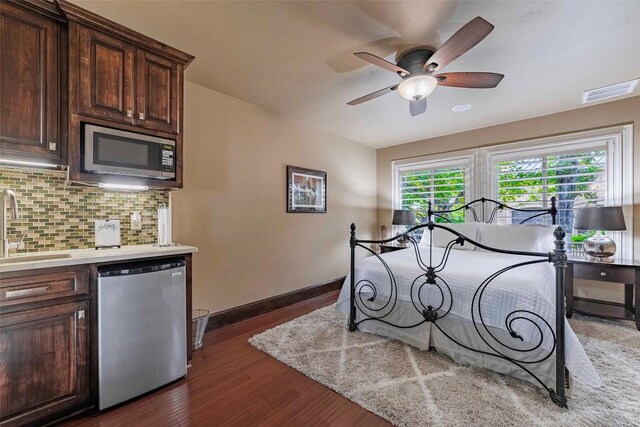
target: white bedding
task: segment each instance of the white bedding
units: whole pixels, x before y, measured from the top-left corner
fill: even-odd
[[[555,270],[549,262],[517,267],[499,276],[487,286],[481,301],[482,316],[487,326],[506,331],[505,319],[512,310],[528,310],[539,315],[555,329]],[[472,320],[471,307],[474,293],[483,280],[501,268],[536,258],[477,251],[452,250],[444,270],[437,274],[450,286],[453,302],[448,317],[468,322]],[[411,303],[411,285],[418,276],[425,273],[417,265],[414,247],[381,255],[393,272],[397,284],[398,300]],[[566,365],[573,375],[596,387],[601,385],[601,380],[569,324],[565,321],[565,333]],[[377,289],[376,300],[370,306],[379,307],[391,294],[391,285],[387,271],[379,260],[373,256],[356,262],[356,283],[365,279],[375,284]],[[516,348],[530,348],[532,343],[537,344],[541,335],[531,321],[515,320],[511,327],[524,338],[522,343],[515,339],[506,343]],[[424,285],[420,294],[425,305],[439,306],[442,300],[440,292],[434,285]],[[350,276],[346,277],[336,308],[338,312],[349,313]],[[553,339],[543,321],[532,316],[524,314],[546,331],[541,347],[549,351],[553,348]],[[404,318],[419,321],[421,317],[411,304],[397,304],[395,310],[413,310]],[[445,249],[433,247],[433,266],[438,264]],[[429,248],[418,248],[424,261],[428,264]],[[445,306],[438,312],[442,315],[448,306],[450,299],[445,287],[441,285],[445,292]],[[397,339],[407,341],[406,334],[409,330],[400,331],[398,327]],[[359,286],[368,297],[372,295],[361,281]],[[477,323],[480,315],[475,305],[474,313]],[[414,286],[414,300],[420,286]],[[489,338],[485,331],[480,329],[484,336]],[[500,351],[505,349],[496,346]],[[364,322],[371,324],[379,322]]]

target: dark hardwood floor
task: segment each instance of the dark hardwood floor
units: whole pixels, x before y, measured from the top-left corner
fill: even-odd
[[[203,348],[194,352],[188,377],[145,396],[102,413],[92,413],[81,415],[64,423],[69,426],[249,426],[254,425],[277,426],[389,426],[387,422],[327,388],[251,346],[247,341],[253,335],[312,311],[335,302],[339,291],[335,291],[327,294],[206,333]]]

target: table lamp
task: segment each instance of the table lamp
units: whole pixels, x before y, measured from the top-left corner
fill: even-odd
[[[622,207],[618,206],[610,207],[589,207],[577,208],[575,212],[574,229],[596,231],[595,235],[587,239],[583,242],[583,246],[585,254],[589,259],[598,262],[613,262],[613,257],[616,251],[616,244],[609,238],[601,233],[601,231],[622,231],[626,230],[626,226],[623,214]]]
[[[411,226],[415,225],[415,215],[413,211],[409,210],[394,210],[393,213],[392,225],[397,226]],[[402,236],[397,242],[402,245],[406,244],[407,240]],[[397,234],[402,234],[401,232]]]

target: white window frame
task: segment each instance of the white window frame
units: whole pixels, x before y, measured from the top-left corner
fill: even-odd
[[[480,149],[481,153],[483,174],[482,183],[483,193],[488,194],[490,198],[497,199],[497,182],[496,171],[498,162],[524,156],[547,155],[555,155],[572,152],[605,149],[607,153],[606,184],[607,191],[605,205],[610,206],[622,206],[627,228],[626,232],[609,232],[613,240],[618,243],[620,258],[633,258],[633,125],[626,125],[595,130],[505,144]],[[631,177],[626,181],[624,177]]]
[[[476,186],[478,182],[476,179],[475,169],[479,159],[479,154],[478,150],[465,150],[452,153],[393,161],[392,164],[392,203],[393,209],[401,209],[402,199],[400,192],[401,178],[401,174],[405,172],[427,169],[437,169],[457,167],[461,167],[464,169],[465,179],[464,189],[465,195],[465,201],[470,201],[474,199],[477,191]],[[470,220],[470,217],[465,219]]]
[[[465,201],[471,201],[481,196],[497,199],[497,189],[496,170],[497,162],[529,153],[552,155],[606,147],[607,153],[606,179],[607,183],[606,206],[622,206],[627,229],[623,232],[609,232],[614,241],[618,244],[618,256],[622,258],[633,258],[633,143],[633,125],[629,124],[550,137],[540,138],[468,150],[464,150],[400,160],[392,161],[392,203],[393,209],[401,208],[400,183],[400,176],[402,172],[414,170],[464,166],[465,173]]]
[[[606,178],[607,198],[608,198],[610,180],[608,172],[610,168],[609,159],[610,148],[609,139],[599,139],[595,140],[589,140],[582,142],[571,142],[554,144],[550,147],[543,144],[528,145],[524,148],[520,147],[513,147],[513,149],[486,149],[483,153],[483,163],[486,167],[488,179],[484,180],[484,194],[488,194],[492,198],[497,200],[498,196],[497,177],[497,166],[500,162],[532,157],[531,158],[553,155],[559,155],[582,151],[587,151],[606,150],[607,154],[607,174]],[[545,204],[551,202],[544,200]],[[548,205],[543,207],[551,207]]]

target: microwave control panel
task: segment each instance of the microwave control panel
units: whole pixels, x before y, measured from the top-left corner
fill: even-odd
[[[161,170],[164,172],[175,172],[175,146],[171,145],[163,145],[161,152]]]

